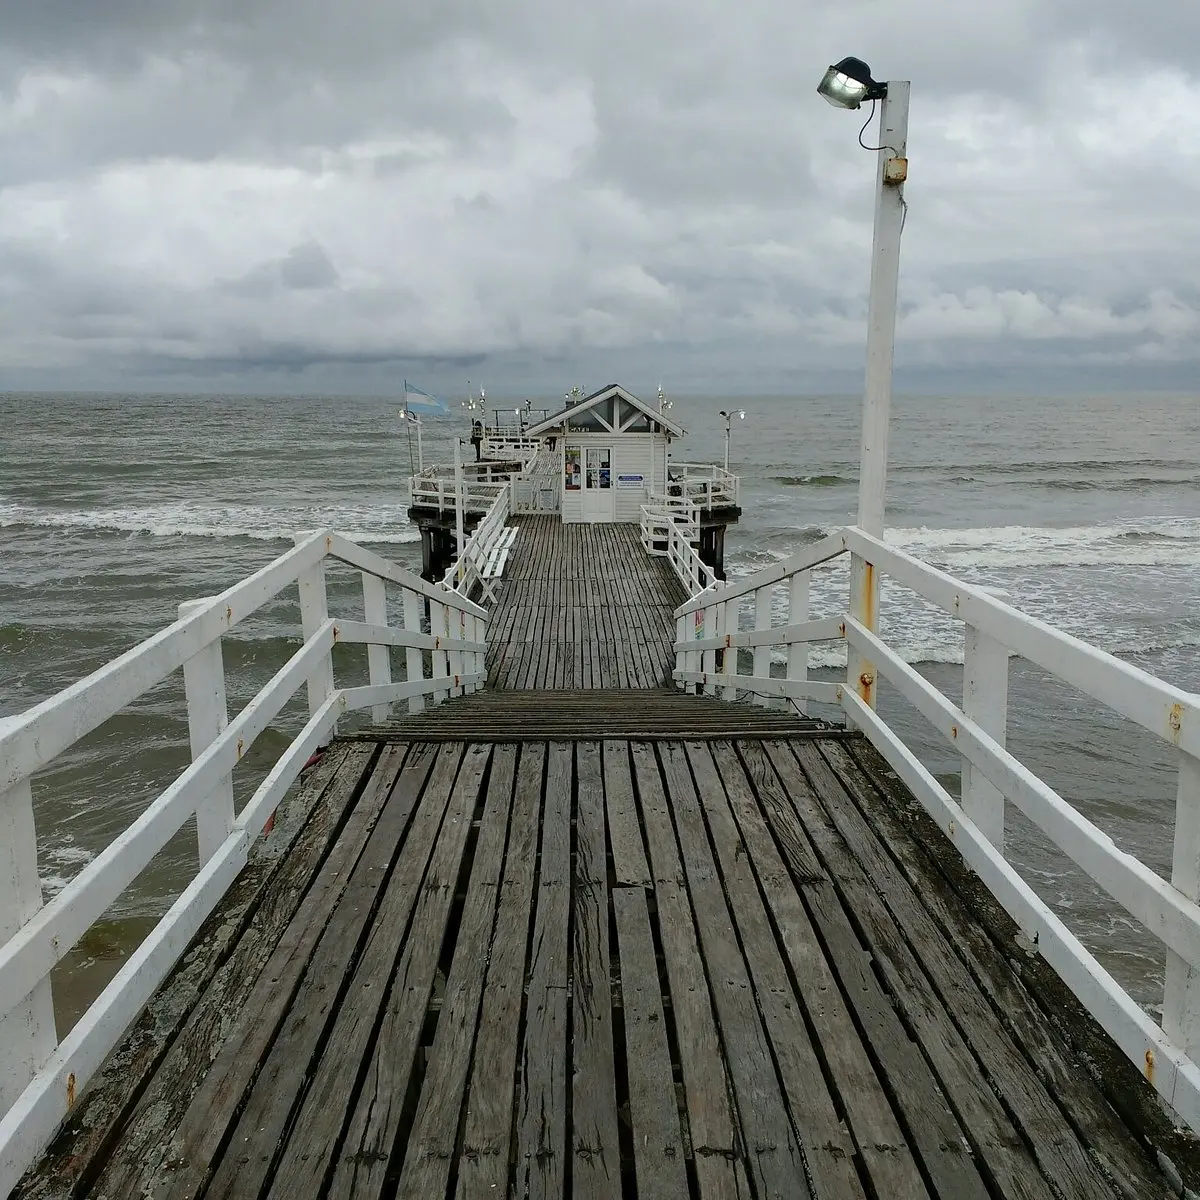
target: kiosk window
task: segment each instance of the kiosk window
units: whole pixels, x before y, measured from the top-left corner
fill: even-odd
[[[579,446],[566,446],[565,451],[565,490],[580,490],[582,486],[581,463],[581,452]]]

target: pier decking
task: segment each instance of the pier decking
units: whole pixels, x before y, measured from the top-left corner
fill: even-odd
[[[193,947],[17,1196],[288,1197],[766,1197],[1092,1200],[1175,1196],[1154,1158],[1171,1131],[1136,1072],[1017,936],[1017,931],[864,738],[789,713],[652,689],[669,671],[677,587],[623,527],[569,527],[544,518],[524,520],[490,630],[492,689],[332,745]],[[606,658],[596,622],[627,650]]]
[[[668,685],[673,667],[674,609],[687,597],[666,561],[646,555],[636,525],[563,525],[556,516],[523,517],[497,605],[492,615],[487,663],[489,686],[502,689],[657,688]]]

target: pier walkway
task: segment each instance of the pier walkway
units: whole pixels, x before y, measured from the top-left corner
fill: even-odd
[[[1182,1156],[1148,1086],[1039,958],[1023,949],[1015,927],[864,738],[794,714],[667,690],[678,585],[622,526],[572,527],[539,517],[524,520],[489,631],[489,689],[331,744],[178,968],[15,1194],[20,1197],[514,1197],[709,1198],[1160,1200],[1176,1195],[1151,1146]]]
[[[669,685],[674,662],[674,611],[687,596],[665,559],[648,557],[642,546],[637,525],[563,525],[557,516],[523,517],[489,629],[488,686],[501,689],[658,688]]]

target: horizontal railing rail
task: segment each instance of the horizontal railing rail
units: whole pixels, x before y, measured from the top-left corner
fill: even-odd
[[[392,704],[405,701],[413,711],[481,687],[485,679],[486,611],[457,592],[426,581],[335,533],[323,532],[301,537],[292,551],[215,597],[183,603],[178,621],[67,689],[0,724],[0,1070],[0,1195],[6,1195],[48,1140],[79,1092],[171,969],[247,861],[253,841],[313,753],[333,735],[340,715],[369,708],[375,721],[385,720]],[[154,686],[182,669],[192,751],[191,764],[51,900],[42,902],[33,806],[35,774]],[[66,1036],[58,1040],[49,975],[193,815],[197,829],[199,869],[167,912]],[[303,643],[239,713],[229,719],[221,644],[224,635],[291,585],[297,586]],[[236,812],[232,776],[252,745],[301,688],[307,688],[308,720],[249,800]],[[363,619],[340,620],[327,613],[325,570],[332,559],[362,572]],[[336,644],[366,645],[368,685],[337,687],[332,652]],[[399,588],[403,626],[388,623],[388,584]],[[405,650],[404,679],[393,682],[389,650]]]
[[[807,700],[837,703],[872,742],[1047,960],[1184,1121],[1200,1131],[1200,1068],[1192,1055],[1200,1037],[1200,696],[1181,690],[1016,609],[981,587],[972,587],[851,526],[737,583],[699,593],[677,608],[676,683],[731,699],[748,693],[760,704],[781,697],[802,706]],[[1008,660],[1015,654],[1161,738],[1179,752],[1172,879],[1168,881],[1113,840],[1006,749]],[[1160,1025],[1112,977],[1004,855],[1005,802],[1013,803],[1120,906],[1166,945],[1168,955]],[[849,552],[855,572],[876,586],[886,576],[963,625],[964,645],[962,702],[946,696],[880,635],[873,603],[815,620],[808,612],[811,572]],[[872,707],[878,677],[882,677],[936,729],[962,759],[960,795],[956,798]],[[811,643],[844,641],[848,664],[841,681],[808,679]],[[787,657],[780,674],[771,671],[771,655],[778,650]],[[739,649],[752,657],[751,674],[739,673]],[[748,629],[741,622],[746,608],[752,611]]]

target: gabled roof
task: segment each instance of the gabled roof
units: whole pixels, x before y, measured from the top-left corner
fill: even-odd
[[[682,437],[686,431],[676,421],[615,383],[606,385],[579,401],[525,429],[525,436],[538,436],[563,426],[567,418],[580,414],[599,405],[613,396],[619,397],[632,407],[643,413],[674,437]]]

